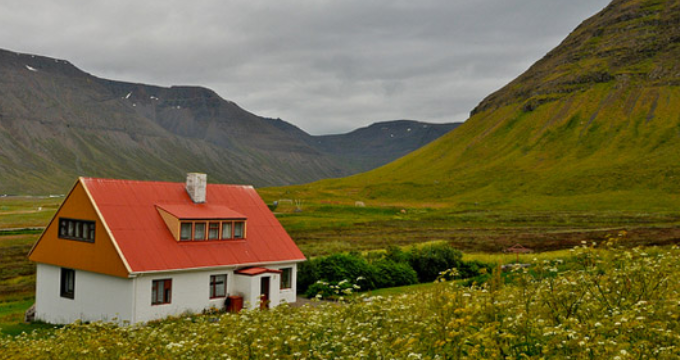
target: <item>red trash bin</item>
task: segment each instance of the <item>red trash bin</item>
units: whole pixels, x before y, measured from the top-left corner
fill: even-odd
[[[227,311],[233,313],[237,313],[241,311],[243,307],[243,297],[239,296],[229,296],[227,299]]]

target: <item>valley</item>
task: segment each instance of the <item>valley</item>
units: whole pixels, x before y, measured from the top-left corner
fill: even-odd
[[[619,245],[629,248],[640,246],[666,246],[676,244],[680,241],[680,212],[592,211],[516,211],[493,209],[488,210],[447,208],[440,204],[429,204],[422,206],[400,204],[356,206],[352,203],[329,203],[309,201],[302,204],[302,211],[297,211],[293,203],[281,202],[275,211],[277,217],[302,251],[309,258],[338,253],[379,251],[391,246],[407,247],[435,242],[445,242],[464,253],[464,259],[473,259],[493,263],[510,263],[515,261],[515,254],[504,254],[504,250],[518,243],[534,251],[521,257],[525,261],[551,253],[560,254],[585,242],[601,247],[609,239],[625,231]],[[37,197],[0,197],[0,209],[3,213],[0,229],[0,327],[11,333],[33,328],[22,323],[23,313],[33,302],[35,283],[35,265],[28,261],[27,254],[41,233],[40,229],[50,220],[63,198]],[[273,202],[279,189],[261,189],[261,194],[268,203]]]
[[[14,196],[0,197],[0,344],[14,357],[207,358],[218,353],[234,358],[474,358],[676,359],[680,342],[680,249],[680,62],[680,3],[675,0],[614,0],[604,10],[583,22],[556,47],[516,79],[481,101],[465,123],[442,126],[408,121],[380,122],[347,134],[312,136],[282,120],[257,117],[205,88],[183,87],[166,88],[98,79],[68,64],[45,58],[30,60],[27,55],[0,53],[0,70],[12,81],[32,86],[0,99],[0,176],[9,194],[25,188],[28,195],[58,191],[77,175],[172,179],[187,168],[207,172],[211,183],[248,181],[257,185],[257,191],[308,260],[298,267],[308,282],[332,293],[311,306],[245,311],[235,315],[212,309],[202,314],[184,314],[130,328],[101,323],[60,326],[22,323],[22,315],[34,300],[35,266],[25,257],[64,198]],[[426,283],[412,268],[410,285],[376,290],[354,287],[363,279],[310,279],[315,260],[338,256],[342,261],[323,266],[340,274],[352,267],[352,257],[375,267],[377,276],[393,277],[385,268],[401,269],[419,254],[435,253],[433,244],[452,252],[460,251],[460,269],[437,268]],[[64,94],[50,87],[55,76],[77,90]],[[32,95],[43,98],[33,117],[25,108]],[[507,250],[517,245],[528,249],[520,255]],[[464,266],[474,267],[469,278],[461,275]],[[54,141],[56,134],[66,135],[67,142]]]

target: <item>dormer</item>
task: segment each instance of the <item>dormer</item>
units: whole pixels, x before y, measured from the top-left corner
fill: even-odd
[[[176,241],[206,241],[240,239],[246,239],[246,225],[247,217],[225,206],[208,204],[206,200],[207,190],[207,174],[195,173],[188,173],[185,188],[193,203],[171,204],[156,204],[157,209]]]
[[[227,207],[207,204],[161,204],[156,206],[157,209],[176,241],[212,241],[240,239],[246,239],[246,229],[247,217]]]

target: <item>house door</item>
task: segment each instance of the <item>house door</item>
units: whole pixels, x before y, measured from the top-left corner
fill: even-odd
[[[260,308],[263,309],[269,308],[270,290],[270,277],[262,277],[261,280],[260,304]]]

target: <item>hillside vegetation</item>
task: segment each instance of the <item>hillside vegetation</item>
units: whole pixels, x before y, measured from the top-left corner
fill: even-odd
[[[615,0],[601,12],[584,22],[557,47],[518,78],[486,99],[473,111],[470,119],[459,128],[427,146],[385,166],[363,174],[284,189],[298,197],[356,200],[372,199],[388,203],[420,203],[443,204],[466,208],[480,207],[543,210],[567,209],[576,210],[643,210],[662,211],[675,210],[680,199],[680,86],[680,4],[677,0]]]

